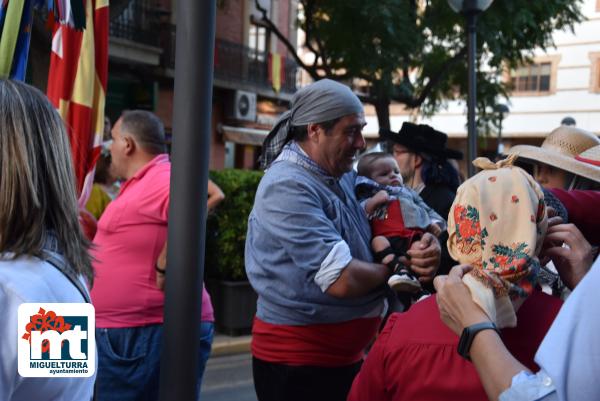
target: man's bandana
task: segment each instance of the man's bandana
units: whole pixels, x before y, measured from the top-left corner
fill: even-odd
[[[323,79],[305,87],[296,92],[292,100],[291,109],[281,115],[264,141],[260,160],[262,168],[267,168],[277,157],[283,148],[292,138],[293,132],[292,127],[325,122],[349,115],[363,113],[363,106],[357,96],[347,86],[328,79]]]

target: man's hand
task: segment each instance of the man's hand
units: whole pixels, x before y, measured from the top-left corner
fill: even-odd
[[[419,281],[422,283],[427,283],[432,281],[439,267],[441,255],[441,249],[437,239],[432,233],[425,233],[420,241],[415,241],[407,252],[407,254],[411,259],[403,258],[405,257],[399,259],[411,268],[418,277]]]
[[[161,269],[165,270],[167,262],[167,244],[166,242],[158,257],[156,262],[156,266]],[[156,270],[156,285],[159,290],[164,290],[165,281],[166,275]]]
[[[489,321],[489,319],[485,313],[473,300],[469,288],[461,281],[464,274],[472,270],[472,266],[466,265],[457,265],[451,269],[449,275],[438,276],[434,280],[434,286],[437,292],[436,298],[440,314],[441,319],[456,335],[461,335],[464,328],[480,322]]]
[[[544,242],[544,247],[541,254],[545,257],[551,258],[562,280],[569,289],[573,289],[585,275],[593,263],[595,254],[594,250],[574,224],[558,224],[549,228]]]
[[[547,220],[548,230],[552,227],[563,223],[563,219],[559,216],[557,216],[553,208],[549,207],[548,206],[547,211],[549,216]],[[544,247],[540,253],[539,258],[541,266],[545,266],[550,260],[549,256],[544,255],[543,249],[551,247],[545,240]]]
[[[434,223],[427,227],[427,231],[431,233],[436,237],[439,237],[442,232],[442,229],[438,224]]]

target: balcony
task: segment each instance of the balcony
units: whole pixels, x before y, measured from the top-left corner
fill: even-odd
[[[113,37],[124,39],[151,46],[159,47],[159,38],[156,33],[160,30],[160,17],[164,12],[158,6],[156,1],[148,0],[131,0],[124,5],[117,16],[111,19],[109,29],[109,35]]]
[[[155,0],[126,0],[115,2],[114,8],[111,3],[111,17],[109,27],[109,38],[110,42],[109,53],[110,57],[121,59],[125,61],[158,66],[160,62],[160,39],[158,33],[162,28],[161,17],[168,16],[169,12],[161,9]]]
[[[269,96],[275,94],[273,90],[269,75],[269,52],[261,52],[238,43],[215,39],[214,74],[215,85],[235,89],[249,90]],[[291,58],[286,58],[282,60],[281,94],[293,94],[296,90],[296,80],[297,64]],[[163,67],[174,70],[175,60],[175,26],[172,26],[169,39],[163,48]]]
[[[248,83],[259,86],[272,87],[269,77],[269,56],[267,52],[260,52],[254,49],[249,48],[243,45],[222,40],[215,41],[215,69],[214,71],[215,79],[221,79],[227,81],[237,81],[241,83]],[[287,58],[282,60],[283,64],[282,66],[283,72],[281,80],[281,91],[291,93],[296,92],[296,78],[297,64],[292,60]]]

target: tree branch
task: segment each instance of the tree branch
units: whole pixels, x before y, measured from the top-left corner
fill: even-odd
[[[305,25],[305,45],[311,52],[315,54],[316,58],[315,61],[323,57],[313,46],[311,42],[312,38],[312,13],[313,3],[308,1],[304,4],[305,10],[305,16],[306,20]]]
[[[323,43],[319,39],[318,37],[313,37],[312,33],[313,19],[313,14],[314,2],[308,0],[303,3],[305,10],[305,34],[306,36],[305,45],[315,56],[315,67],[319,58],[321,59],[321,63],[319,67],[324,71],[326,77],[335,77],[328,63],[326,49]],[[313,45],[313,40],[317,47],[316,49]]]
[[[318,68],[315,66],[310,66],[304,63],[304,62],[299,56],[296,49],[283,34],[272,21],[268,18],[267,14],[267,10],[259,4],[259,0],[255,0],[256,9],[261,13],[262,17],[260,21],[267,25],[267,26],[284,45],[301,68],[303,68],[313,79],[317,80],[321,78],[318,73]]]
[[[419,107],[424,102],[435,87],[445,76],[452,67],[465,56],[468,48],[464,47],[445,63],[438,72],[438,73],[433,76],[425,86],[418,97],[408,96],[394,96],[393,100],[406,104],[407,107],[414,108]]]

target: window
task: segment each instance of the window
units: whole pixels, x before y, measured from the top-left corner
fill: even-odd
[[[595,92],[600,92],[600,59],[597,59],[594,66],[595,74],[594,73],[595,84],[593,88]]]
[[[551,88],[552,64],[551,62],[545,62],[541,63],[537,63],[521,67],[511,72],[511,81],[512,87],[515,92],[550,92]]]
[[[590,89],[590,91],[596,93],[600,93],[600,52],[594,52],[589,55],[591,63]]]
[[[248,47],[259,52],[264,52],[268,50],[267,45],[270,32],[264,27],[258,25],[252,24],[250,27],[248,38],[249,37]]]
[[[251,50],[253,58],[264,62],[266,53],[270,51],[271,33],[267,26],[262,24],[261,19],[262,15],[257,8],[254,0],[249,0],[250,10],[250,24],[248,32],[248,46]],[[261,7],[267,10],[267,16],[271,18],[271,0],[258,0]]]

